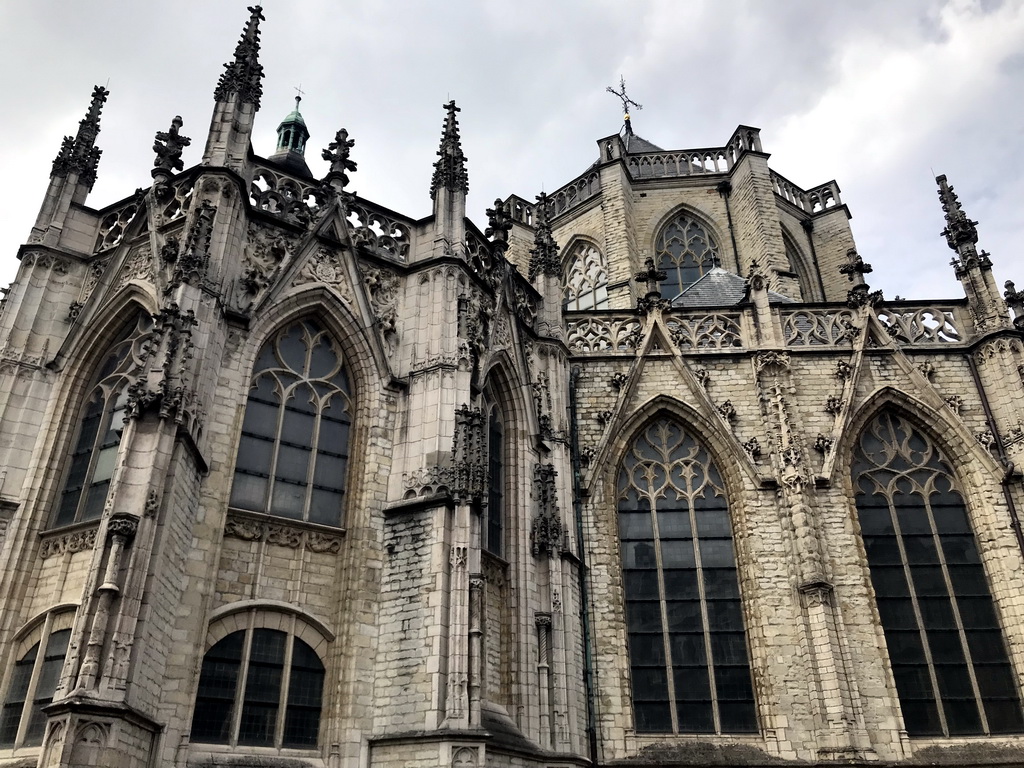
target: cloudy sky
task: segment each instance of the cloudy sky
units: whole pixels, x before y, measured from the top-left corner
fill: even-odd
[[[556,189],[597,159],[596,140],[621,128],[620,106],[604,89],[625,76],[630,95],[645,107],[632,120],[637,133],[667,149],[722,146],[739,123],[758,126],[773,168],[805,189],[835,178],[854,217],[852,224],[860,251],[875,268],[871,286],[914,299],[962,296],[949,264],[933,176],[946,173],[971,217],[980,221],[980,246],[992,252],[997,278],[1024,281],[1024,103],[1024,0],[859,0],[845,3],[811,0],[548,0],[428,2],[424,0],[265,0],[262,61],[267,75],[254,143],[257,154],[273,152],[277,122],[293,107],[294,85],[306,92],[301,107],[312,135],[307,156],[315,175],[327,172],[318,152],[342,126],[355,138],[353,189],[369,199],[417,218],[430,213],[429,181],[443,115],[442,105],[450,96],[458,102],[470,177],[469,215],[479,224],[494,197]],[[101,208],[150,183],[152,135],[179,113],[194,144],[183,156],[187,166],[199,162],[211,114],[213,88],[247,17],[245,0],[176,0],[172,4],[112,0],[37,0],[0,3],[0,78],[7,103],[0,126],[0,285],[14,278],[17,248],[33,224],[62,135],[75,132],[94,84],[110,84],[98,144],[104,152],[90,205]]]

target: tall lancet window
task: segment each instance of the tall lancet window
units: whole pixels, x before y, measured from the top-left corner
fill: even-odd
[[[505,460],[504,429],[501,413],[496,405],[491,405],[488,416],[488,501],[484,523],[484,550],[499,556],[503,556],[503,531],[505,484]]]
[[[1022,732],[1024,726],[1016,678],[1009,659],[965,503],[952,469],[930,437],[902,416],[884,411],[865,428],[854,454],[852,469],[857,511],[906,729],[910,736],[948,736]]]
[[[115,467],[119,444],[124,428],[124,420],[128,397],[129,375],[139,368],[145,355],[143,344],[152,322],[146,313],[138,313],[105,356],[86,397],[65,478],[63,488],[54,517],[54,525],[58,526],[97,519],[101,516]]]
[[[343,356],[336,340],[314,320],[306,319],[284,328],[262,346],[255,365],[243,422],[230,503],[232,507],[334,526],[341,525],[351,423],[351,398]]]
[[[596,248],[588,243],[580,243],[574,250],[567,272],[563,294],[565,310],[607,309],[609,304],[608,291],[608,274],[603,256]]]
[[[655,260],[659,269],[667,272],[667,279],[661,283],[660,289],[663,296],[668,299],[673,299],[683,290],[691,285],[719,263],[719,248],[711,234],[698,222],[685,212],[681,212],[660,231],[655,244]]]
[[[620,469],[618,484],[618,512],[635,725],[638,733],[746,733],[758,729],[733,545],[731,520],[722,479],[707,450],[679,424],[663,416],[647,425],[630,446]]]

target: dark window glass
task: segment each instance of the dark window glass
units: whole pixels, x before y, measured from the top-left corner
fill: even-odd
[[[244,415],[230,504],[234,507],[335,526],[341,524],[351,422],[350,390],[341,349],[330,334],[310,319],[285,327],[262,347],[253,370],[253,377]]]
[[[503,543],[502,539],[504,506],[503,504],[505,476],[504,471],[504,442],[502,418],[495,406],[491,411],[488,428],[488,504],[486,512],[486,525],[485,548],[491,553],[501,556],[503,551]]]
[[[292,638],[290,664],[288,658],[289,634],[278,630],[256,629],[251,632],[246,650],[247,630],[239,631],[225,637],[209,650],[204,658],[192,727],[192,740],[201,743],[233,743],[254,746],[281,746],[295,748],[311,748],[317,746],[324,679],[324,668],[317,654],[303,640]],[[241,706],[237,734],[233,733],[234,713]],[[245,691],[240,701],[238,688],[245,669]],[[283,689],[286,665],[288,665],[288,685],[286,695]],[[283,732],[278,729],[282,705],[284,709]]]
[[[758,730],[736,569],[730,518],[721,477],[706,450],[678,424],[663,418],[648,425],[630,447],[619,475],[619,524],[635,720],[638,733],[746,733]]]
[[[703,226],[685,213],[680,213],[662,229],[658,236],[655,247],[655,258],[658,269],[666,272],[668,278],[660,284],[662,295],[671,300],[718,264],[719,256],[717,243]]]
[[[28,718],[20,746],[35,746],[41,744],[47,719],[42,709],[51,703],[59,681],[69,642],[71,629],[52,631],[46,640],[43,656],[39,658],[40,644],[36,644],[19,660],[15,662],[0,718],[0,746],[16,746],[17,734],[23,718]],[[34,691],[31,701],[27,700],[34,677]]]
[[[866,427],[855,454],[852,470],[858,514],[875,593],[907,731],[910,736],[955,735],[1022,732],[1024,723],[1015,676],[1012,670],[965,505],[949,465],[929,437],[901,416],[883,412]]]

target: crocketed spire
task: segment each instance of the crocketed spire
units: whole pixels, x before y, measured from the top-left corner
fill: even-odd
[[[939,186],[938,193],[945,216],[946,227],[941,234],[945,236],[950,249],[957,250],[967,243],[974,245],[978,242],[977,222],[969,219],[963,211],[957,196],[952,188],[947,182],[946,175],[941,175],[935,178]]]
[[[260,5],[247,8],[251,14],[236,48],[233,61],[225,64],[225,70],[220,77],[215,93],[215,100],[224,102],[233,94],[238,94],[240,101],[253,104],[259,109],[262,90],[263,67],[259,62],[260,39],[259,22],[265,20]]]
[[[438,190],[443,187],[452,192],[468,193],[468,176],[465,164],[466,158],[462,150],[458,121],[456,115],[460,110],[453,100],[444,106],[447,112],[438,155],[440,159],[434,163],[434,171],[430,189],[431,199],[435,198]]]
[[[539,274],[561,276],[561,266],[558,246],[553,237],[549,221],[549,205],[547,195],[543,192],[537,196],[535,242],[531,254],[529,269],[529,277],[531,281]]]
[[[77,173],[81,183],[91,190],[96,178],[97,167],[102,150],[95,147],[95,142],[100,130],[100,114],[110,91],[98,85],[93,88],[91,103],[86,115],[80,122],[78,131],[75,137],[65,136],[60,150],[53,162],[52,175],[64,177],[71,173]]]

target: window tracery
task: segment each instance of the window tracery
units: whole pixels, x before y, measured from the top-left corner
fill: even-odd
[[[872,581],[907,732],[912,736],[1020,733],[1024,728],[1019,694],[965,502],[952,469],[932,440],[903,416],[884,411],[867,425],[855,450],[852,468],[856,506]]]
[[[488,501],[484,524],[484,547],[486,551],[501,557],[503,553],[503,534],[505,483],[505,461],[504,428],[501,412],[497,406],[492,404],[488,414]]]
[[[604,258],[598,249],[588,243],[580,243],[574,250],[567,273],[563,292],[564,308],[570,310],[606,309],[609,305],[608,288],[608,274]]]
[[[102,512],[115,466],[129,395],[130,375],[141,367],[147,354],[145,342],[153,320],[145,313],[140,312],[107,354],[95,377],[80,416],[78,431],[53,522],[57,526],[98,519]]]
[[[655,242],[655,258],[658,269],[667,273],[667,279],[661,283],[660,290],[665,297],[672,299],[720,263],[719,247],[710,232],[694,218],[684,211],[679,213],[663,227]]]
[[[344,359],[338,342],[316,322],[308,318],[285,327],[262,346],[256,361],[246,406],[230,502],[233,507],[334,526],[341,525],[351,426],[351,397]]]
[[[722,478],[706,449],[679,424],[663,416],[647,425],[632,443],[623,460],[618,478],[618,515],[635,724],[638,733],[740,733],[757,731],[757,722],[733,546],[731,522]]]

